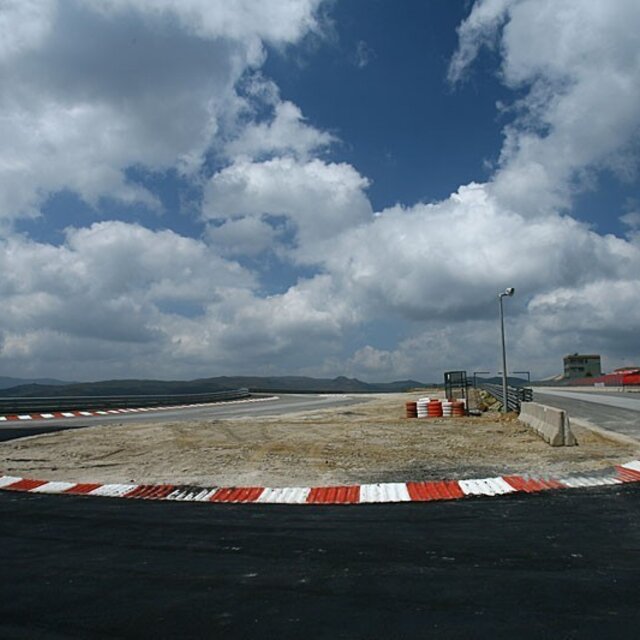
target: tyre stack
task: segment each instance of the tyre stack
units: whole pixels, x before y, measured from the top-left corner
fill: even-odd
[[[432,399],[427,404],[427,417],[430,418],[442,417],[443,413],[442,402],[436,399]]]
[[[443,400],[442,403],[442,416],[448,418],[452,417],[452,401],[448,400]]]
[[[417,404],[417,418],[425,418],[428,416],[427,409],[428,404],[431,398],[424,398],[418,399]]]
[[[417,402],[408,401],[410,402],[406,402],[406,417],[409,418],[416,418],[418,417],[417,408]]]
[[[463,417],[466,415],[466,411],[465,402],[462,400],[458,400],[456,401],[452,401],[451,406],[452,404],[452,411],[451,415],[454,417]]]

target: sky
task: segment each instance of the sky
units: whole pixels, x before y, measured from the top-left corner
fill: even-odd
[[[498,293],[514,286],[516,295],[505,300],[508,368],[541,378],[562,372],[562,356],[574,352],[602,354],[604,369],[640,364],[640,186],[640,4],[635,0],[424,0],[0,0],[0,375],[85,380],[116,378],[188,379],[224,375],[354,376],[369,381],[408,379],[440,381],[444,370],[500,371]]]

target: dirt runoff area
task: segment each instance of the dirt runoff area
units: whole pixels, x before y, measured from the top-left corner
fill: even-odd
[[[361,404],[272,417],[261,416],[188,422],[111,424],[30,437],[0,444],[0,470],[6,474],[43,479],[82,482],[117,482],[191,484],[210,486],[305,486],[486,477],[509,473],[527,473],[551,477],[603,468],[637,457],[639,449],[632,444],[619,443],[585,429],[575,428],[579,447],[550,447],[516,420],[516,416],[488,412],[479,417],[429,419],[405,419],[405,401],[417,399],[415,393],[367,396]]]

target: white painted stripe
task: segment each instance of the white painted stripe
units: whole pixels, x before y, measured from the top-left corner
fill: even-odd
[[[78,411],[78,415],[79,414],[83,416],[91,416],[95,415],[91,412],[87,411]]]
[[[108,412],[103,410],[97,410],[95,413],[98,415],[108,415]]]
[[[108,412],[106,413],[111,414],[116,414],[120,412],[117,410],[111,409],[106,411]]]
[[[131,491],[139,486],[134,484],[105,484],[88,493],[87,495],[114,497],[120,497]]]
[[[515,492],[515,489],[502,477],[488,478],[487,481],[490,485],[494,487],[496,494],[504,494],[508,493]]]
[[[485,491],[484,490],[477,480],[459,480],[458,483],[461,489],[465,495],[484,495]]]
[[[51,419],[55,417],[52,413],[43,413],[39,415],[42,417],[40,418],[47,419]]]
[[[465,480],[457,481],[460,487],[465,495],[489,495],[489,496],[506,494],[515,491],[513,487],[501,477]]]
[[[620,465],[624,468],[640,472],[640,460],[635,460],[630,462]]]
[[[378,484],[364,484],[360,486],[360,503],[387,502],[397,502],[410,501],[411,499],[405,483],[382,483]]]
[[[27,414],[23,414],[17,416],[19,420],[32,420],[33,418],[31,415]]]
[[[7,421],[7,417],[5,416],[0,416],[0,421]]]
[[[19,477],[9,476],[0,476],[0,488],[8,486],[22,480],[24,478]]]
[[[30,492],[35,493],[60,493],[76,485],[77,483],[66,482],[58,481],[50,481],[45,484],[30,490]]]
[[[619,479],[607,476],[586,477],[582,476],[574,476],[576,477],[564,478],[560,480],[567,486],[572,488],[585,487],[604,486],[622,483]]]
[[[75,413],[69,412],[62,412],[61,415],[68,418],[76,417]]]
[[[208,501],[209,499],[218,489],[216,486],[215,488],[205,489],[198,494],[192,499],[195,501]]]
[[[179,501],[206,501],[217,491],[217,487],[215,488],[203,488],[199,490],[176,490],[163,499]]]
[[[590,486],[584,482],[584,478],[578,477],[571,477],[567,478],[563,478],[559,480],[566,486],[572,488],[576,488]]]
[[[176,489],[165,497],[166,500],[182,500],[191,493],[191,491],[182,489]]]
[[[267,503],[275,503],[298,504],[305,503],[312,488],[306,487],[290,487],[288,488],[265,488],[261,495],[257,498],[256,502]]]

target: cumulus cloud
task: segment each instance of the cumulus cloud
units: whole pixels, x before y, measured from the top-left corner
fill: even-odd
[[[492,182],[492,190],[505,206],[527,214],[546,213],[569,208],[575,192],[594,187],[594,170],[607,168],[626,179],[636,175],[638,135],[640,131],[640,114],[637,108],[640,98],[640,60],[637,55],[637,32],[640,25],[640,5],[632,0],[615,2],[560,0],[484,0],[476,3],[469,16],[459,28],[460,45],[450,64],[449,77],[453,82],[460,81],[483,45],[497,43],[502,55],[501,78],[508,87],[524,93],[514,106],[517,117],[506,129],[499,170]]]
[[[0,86],[0,216],[10,218],[36,214],[49,195],[68,188],[92,204],[105,197],[157,207],[159,202],[151,193],[126,179],[126,169],[138,165],[154,172],[174,168],[186,173],[198,172],[224,121],[232,121],[244,106],[235,86],[246,71],[261,66],[265,55],[263,42],[285,47],[319,26],[314,14],[319,2],[282,0],[266,4],[251,2],[132,2],[113,0],[102,2],[33,0],[5,3],[0,19],[0,72],[2,79]],[[273,141],[290,130],[313,137],[293,105],[280,105],[270,136]],[[324,143],[321,135],[315,143]]]
[[[206,186],[203,214],[207,219],[219,219],[270,215],[284,217],[292,225],[295,234],[294,249],[291,253],[292,258],[303,263],[316,261],[327,243],[338,237],[341,232],[372,219],[372,208],[364,192],[369,183],[351,165],[324,162],[318,159],[307,161],[299,161],[291,157],[279,157],[263,162],[238,161],[215,174]]]
[[[603,169],[625,180],[634,176],[639,128],[640,68],[636,42],[640,16],[637,2],[572,2],[568,0],[480,0],[459,28],[459,45],[448,72],[451,83],[463,82],[482,47],[491,47],[501,57],[500,80],[514,92],[498,168],[487,182],[463,185],[442,202],[401,204],[375,213],[367,196],[369,180],[353,166],[321,157],[337,139],[305,119],[301,107],[282,97],[276,84],[259,74],[269,46],[284,48],[321,29],[316,0],[232,1],[34,0],[7,3],[0,19],[0,217],[37,216],[48,196],[64,188],[97,206],[104,197],[158,208],[157,194],[126,178],[131,167],[151,172],[175,168],[192,188],[202,187],[202,238],[189,238],[170,230],[153,231],[136,224],[108,221],[67,229],[61,245],[47,244],[8,232],[0,245],[2,358],[17,373],[79,378],[122,376],[190,377],[228,373],[343,373],[379,379],[396,377],[439,378],[443,368],[497,369],[497,291],[515,285],[517,295],[507,303],[511,367],[553,374],[563,352],[586,349],[621,358],[635,341],[640,250],[634,211],[621,218],[630,230],[626,239],[597,233],[570,215],[576,192],[594,187]],[[269,250],[288,263],[296,282],[281,294],[266,296],[259,291],[260,272],[244,267]],[[400,327],[393,338],[377,339],[390,326]]]
[[[288,101],[282,101],[275,104],[274,115],[270,121],[258,123],[252,123],[242,129],[241,134],[226,145],[226,151],[232,158],[241,157],[257,158],[274,155],[294,155],[303,159],[331,144],[336,139],[330,134],[319,130],[306,124],[301,111],[296,105]]]

